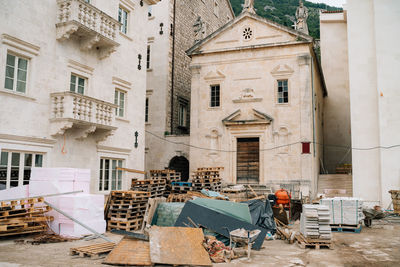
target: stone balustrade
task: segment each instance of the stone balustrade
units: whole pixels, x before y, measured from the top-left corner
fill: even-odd
[[[119,30],[120,24],[117,20],[108,15],[92,5],[87,3],[82,0],[57,0],[58,7],[57,22],[56,26],[57,30],[57,39],[61,41],[69,39],[71,35],[77,35],[82,39],[81,46],[81,50],[87,50],[95,48],[98,48],[103,50],[99,57],[103,58],[114,52],[119,44],[116,41]]]
[[[51,116],[50,120],[55,124],[52,135],[63,134],[68,129],[76,127],[81,129],[87,126],[85,138],[89,132],[90,133],[94,132],[97,130],[114,130],[117,128],[113,126],[115,117],[115,111],[116,105],[97,99],[83,95],[71,92],[51,93]]]

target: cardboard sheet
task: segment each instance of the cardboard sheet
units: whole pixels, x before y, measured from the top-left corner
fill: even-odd
[[[181,265],[212,266],[212,264],[208,253],[205,249],[202,244],[204,237],[202,229],[198,228],[174,227],[161,227],[153,226],[150,231],[150,257],[152,262],[160,264]]]

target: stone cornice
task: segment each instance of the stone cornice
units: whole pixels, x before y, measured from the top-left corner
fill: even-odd
[[[131,83],[127,81],[117,77],[113,76],[112,79],[112,84],[113,84],[119,87],[129,90],[131,89],[132,85]]]
[[[12,141],[25,142],[48,145],[52,145],[51,146],[57,142],[55,139],[46,138],[34,137],[28,136],[24,136],[8,134],[4,134],[0,133],[0,142],[3,140]]]
[[[79,71],[92,75],[93,73],[94,68],[91,67],[78,62],[70,59],[69,61],[68,59],[68,67],[70,67]]]
[[[97,151],[99,152],[108,153],[112,153],[119,154],[128,155],[130,154],[132,150],[130,149],[114,147],[107,146],[101,145],[97,145]]]
[[[29,43],[20,39],[7,34],[2,34],[2,43],[16,48],[33,55],[35,56],[39,55],[39,53],[40,47],[31,43]]]

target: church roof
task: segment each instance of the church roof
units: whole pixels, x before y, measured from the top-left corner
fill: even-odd
[[[200,47],[220,34],[225,31],[231,28],[240,21],[248,17],[250,17],[258,21],[269,25],[273,27],[298,37],[299,40],[308,43],[313,41],[313,37],[310,36],[301,32],[275,22],[266,18],[264,18],[253,13],[245,11],[241,13],[238,17],[230,21],[220,28],[197,43],[186,51],[189,56],[193,54],[197,54]]]

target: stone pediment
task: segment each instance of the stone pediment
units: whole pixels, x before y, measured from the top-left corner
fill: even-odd
[[[308,43],[313,41],[312,37],[303,33],[277,23],[249,12],[244,12],[233,20],[229,22],[216,31],[197,43],[187,51],[187,55],[191,55],[223,51],[227,51],[250,48],[251,49],[262,47],[282,45],[302,43]]]
[[[271,74],[274,76],[289,76],[295,71],[286,64],[281,64],[277,66],[271,71]]]
[[[270,124],[273,120],[273,118],[267,114],[264,113],[254,109],[243,110],[239,109],[234,112],[222,120],[223,124],[227,126],[244,125],[257,125]]]
[[[211,71],[206,74],[204,78],[206,80],[221,80],[225,78],[225,75],[221,73],[221,72],[217,70],[218,71]]]

